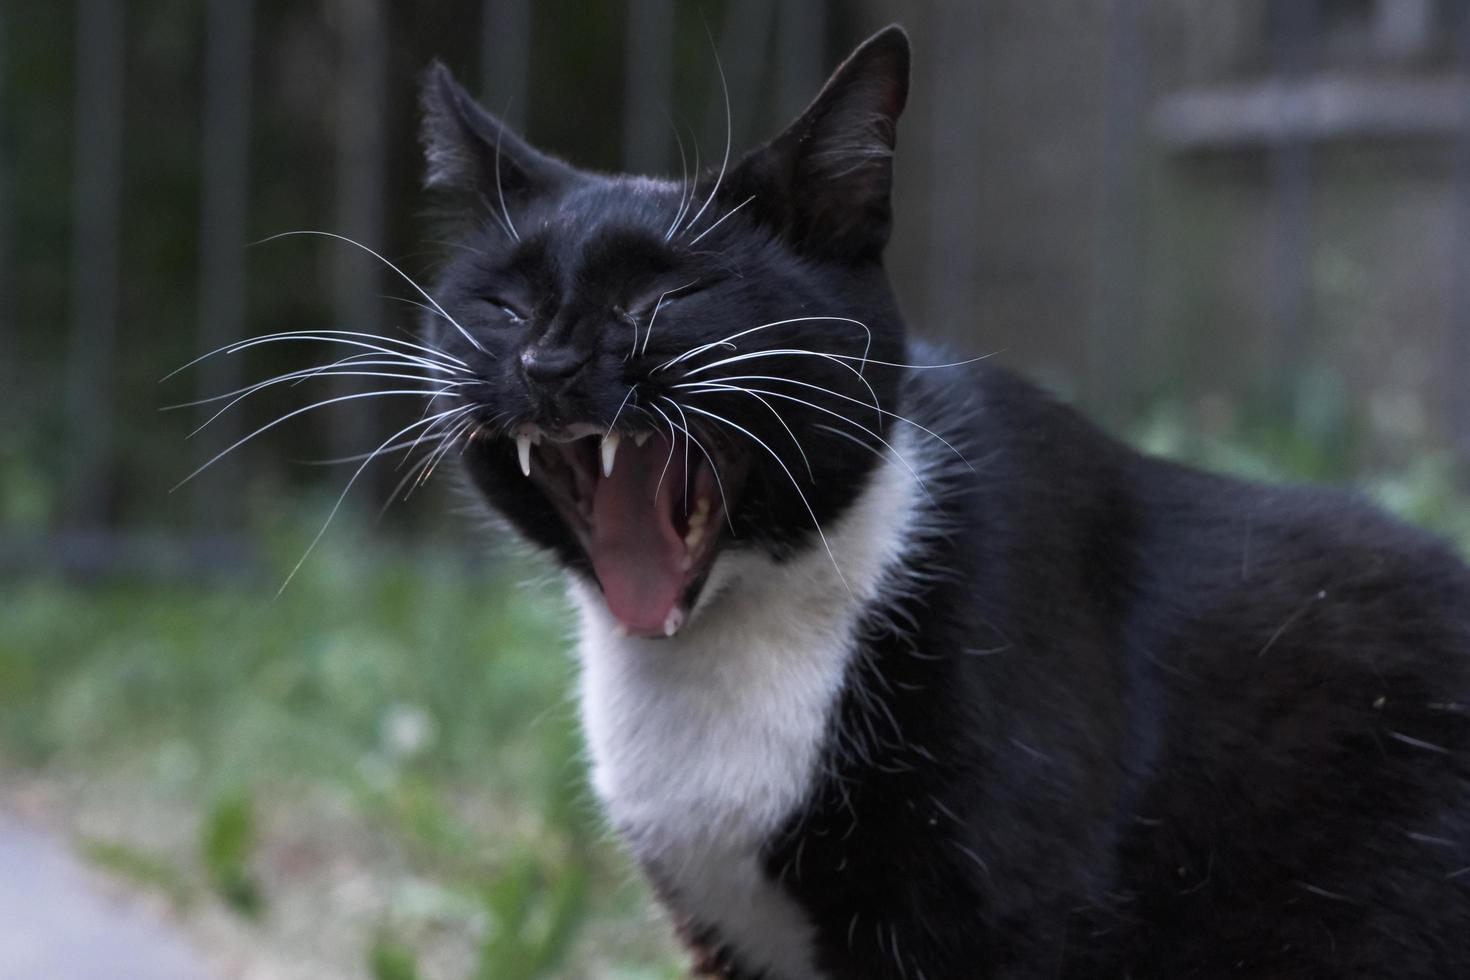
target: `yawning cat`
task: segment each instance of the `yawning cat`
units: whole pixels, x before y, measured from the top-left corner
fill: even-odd
[[[897,121],[906,101],[910,47],[893,27],[858,47],[787,130],[739,160],[679,180],[588,172],[536,151],[472,101],[441,66],[430,70],[424,90],[427,184],[457,240],[439,274],[424,344],[463,365],[467,473],[495,512],[562,565],[580,616],[581,703],[597,795],[710,975],[748,980],[952,980],[976,977],[1468,977],[1470,966],[1470,575],[1445,545],[1336,492],[1247,484],[1136,454],[1022,380],[983,363],[960,363],[909,338],[883,268]]]

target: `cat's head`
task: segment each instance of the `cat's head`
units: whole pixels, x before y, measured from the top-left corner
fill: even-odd
[[[817,529],[837,519],[863,486],[884,445],[898,374],[882,364],[902,361],[905,334],[881,261],[891,224],[892,149],[907,90],[909,51],[905,33],[893,26],[865,42],[840,66],[806,111],[781,134],[742,158],[677,179],[598,173],[576,168],[535,149],[474,102],[441,65],[429,69],[423,95],[427,182],[455,238],[433,293],[443,310],[426,316],[425,341],[465,363],[478,379],[456,393],[474,406],[475,428],[462,456],[475,486],[522,534],[598,585],[612,614],[631,634],[670,635],[685,624],[722,552],[753,548],[775,560],[821,543]]]

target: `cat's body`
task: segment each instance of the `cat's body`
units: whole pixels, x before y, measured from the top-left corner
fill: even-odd
[[[906,93],[907,43],[892,29],[860,48],[791,129],[729,170],[686,183],[589,175],[537,154],[477,108],[441,70],[427,89],[430,185],[458,200],[464,244],[443,273],[425,339],[477,376],[460,395],[479,424],[464,453],[470,475],[497,512],[564,564],[581,616],[582,704],[598,796],[709,972],[741,980],[951,980],[972,977],[1456,977],[1470,974],[1470,577],[1445,546],[1337,493],[1246,484],[1137,455],[1009,373],[977,364],[928,370],[943,357],[908,341],[882,271],[894,126]]]

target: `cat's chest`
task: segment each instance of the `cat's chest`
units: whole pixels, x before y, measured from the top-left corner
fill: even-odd
[[[817,781],[839,701],[854,661],[859,621],[903,576],[918,522],[917,481],[906,465],[886,456],[846,513],[826,529],[825,541],[781,562],[748,550],[720,556],[705,591],[712,598],[678,635],[664,640],[621,636],[598,592],[575,580],[572,590],[581,614],[581,704],[595,787],[611,823],[659,885],[676,916],[714,933],[748,968],[775,980],[820,978],[814,964],[814,931],[805,914],[764,871],[760,850],[807,801]],[[903,452],[909,440],[901,434],[895,441]]]
[[[814,978],[812,931],[802,914],[762,868],[760,849],[809,796],[851,654],[851,625],[819,610],[752,606],[741,615],[711,616],[674,641],[646,641],[589,632],[583,639],[583,717],[593,762],[593,781],[611,822],[662,889],[677,915],[714,932],[747,964],[782,978]]]

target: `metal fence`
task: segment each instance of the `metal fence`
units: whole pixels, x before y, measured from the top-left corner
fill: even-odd
[[[723,142],[723,110],[711,48],[725,67],[739,147],[798,111],[845,48],[890,19],[906,23],[916,47],[914,90],[900,134],[893,279],[916,330],[972,351],[994,351],[1119,425],[1164,400],[1226,427],[1260,408],[1290,427],[1330,403],[1335,425],[1359,431],[1358,460],[1374,465],[1470,439],[1470,258],[1470,23],[1466,0],[956,0],[932,3],[627,0],[622,6],[499,0],[394,5],[378,0],[292,4],[262,0],[80,0],[0,9],[0,378],[6,387],[2,518],[21,529],[243,526],[251,488],[310,488],[322,473],[283,465],[293,455],[358,453],[385,421],[360,410],[227,460],[192,486],[187,507],[165,492],[200,457],[181,419],[157,414],[159,404],[239,388],[249,368],[241,358],[213,359],[163,391],[152,381],[196,352],[281,325],[351,324],[369,330],[409,323],[381,269],[353,250],[245,244],[278,231],[315,226],[368,243],[426,273],[435,250],[416,220],[415,73],[440,55],[498,111],[555,151],[589,165],[663,172],[678,169],[669,117],[688,119],[706,147]],[[225,446],[260,418],[247,412],[220,420],[208,445]]]

